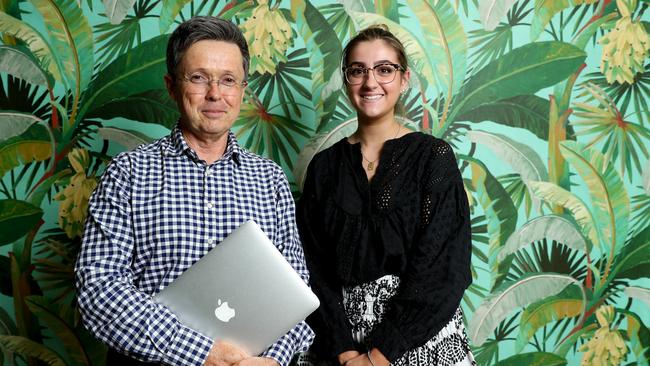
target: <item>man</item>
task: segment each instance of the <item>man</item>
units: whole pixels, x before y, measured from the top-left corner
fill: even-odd
[[[230,129],[238,115],[243,98],[249,64],[247,43],[235,24],[213,17],[194,17],[180,25],[172,34],[167,47],[167,74],[164,78],[169,94],[177,103],[180,113],[179,123],[169,136],[117,156],[108,167],[90,201],[82,247],[76,267],[79,306],[85,326],[110,347],[108,364],[121,366],[147,364],[228,366],[287,365],[295,352],[304,351],[311,344],[313,333],[306,323],[301,322],[258,357],[252,357],[230,343],[212,339],[184,325],[164,306],[153,301],[151,297],[165,287],[248,218],[255,220],[306,282],[308,277],[295,223],[294,205],[286,178],[278,164],[241,149]]]

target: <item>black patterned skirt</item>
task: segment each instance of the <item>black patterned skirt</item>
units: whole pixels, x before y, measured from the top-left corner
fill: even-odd
[[[371,282],[349,288],[343,288],[343,301],[346,313],[351,325],[353,340],[367,349],[366,337],[382,319],[387,310],[388,300],[397,293],[400,281],[397,276],[388,275]],[[423,345],[408,351],[392,364],[396,366],[467,366],[476,365],[469,347],[461,312],[460,306],[450,321],[432,338]],[[306,352],[298,356],[296,366],[322,366],[329,365],[328,361],[317,359],[313,353]]]

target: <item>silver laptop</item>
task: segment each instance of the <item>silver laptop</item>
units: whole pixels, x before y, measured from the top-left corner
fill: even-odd
[[[212,338],[231,342],[254,356],[262,352],[315,310],[319,305],[319,300],[254,221],[247,221],[154,297],[154,300],[169,307],[182,323]]]

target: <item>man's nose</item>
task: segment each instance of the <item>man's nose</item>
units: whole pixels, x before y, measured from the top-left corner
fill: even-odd
[[[221,99],[222,96],[219,83],[215,81],[216,82],[210,82],[207,86],[208,88],[206,92],[206,98],[212,100],[217,100]]]

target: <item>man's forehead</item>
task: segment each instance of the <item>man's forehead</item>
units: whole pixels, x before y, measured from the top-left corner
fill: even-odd
[[[222,41],[210,40],[203,40],[195,43],[186,50],[181,60],[181,67],[187,71],[200,71],[210,73],[216,72],[221,73],[228,72],[238,74],[243,74],[243,57],[238,46],[232,43]]]

